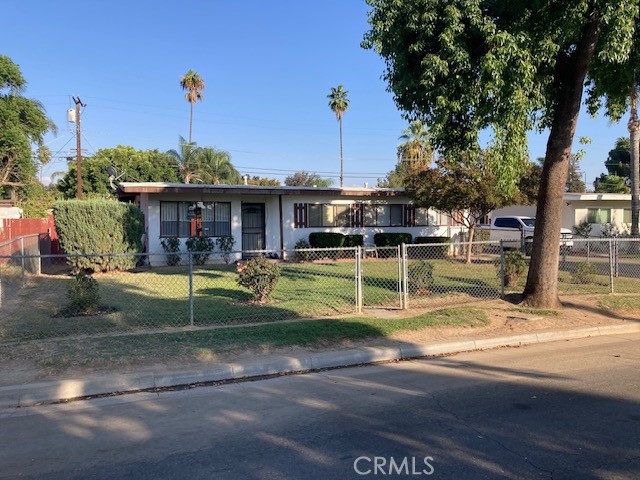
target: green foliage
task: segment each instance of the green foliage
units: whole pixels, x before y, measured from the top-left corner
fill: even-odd
[[[411,262],[408,267],[408,287],[410,293],[429,293],[430,290],[433,284],[433,272],[434,268],[433,264],[425,260],[421,260],[419,261]]]
[[[55,224],[62,250],[68,255],[102,253],[125,254],[141,253],[143,249],[142,238],[144,231],[144,215],[136,205],[108,200],[65,200],[56,202],[54,209]],[[105,257],[70,257],[68,261],[76,272],[85,269],[100,271],[122,270],[134,267],[138,260],[133,256],[125,256]]]
[[[587,220],[583,220],[583,221],[573,227],[576,234],[580,236],[585,238],[589,237],[592,231],[592,229],[593,225]]]
[[[504,260],[504,285],[507,287],[514,287],[517,283],[526,273],[528,266],[526,260],[525,254],[519,251],[506,251],[503,256]],[[499,277],[501,274],[501,267],[498,263],[497,268]]]
[[[406,189],[408,194],[419,207],[435,208],[452,216],[469,228],[476,225],[485,215],[494,210],[513,203],[519,198],[515,194],[510,196],[505,194],[499,187],[498,181],[484,155],[472,156],[464,153],[457,162],[450,162],[443,159],[437,160],[435,168],[429,168],[407,177]]]
[[[19,190],[31,181],[35,181],[38,165],[32,154],[32,144],[42,145],[44,135],[49,131],[55,132],[56,128],[52,121],[47,118],[42,104],[38,101],[26,98],[20,95],[26,86],[26,82],[18,66],[8,56],[0,55],[0,198],[11,191]]]
[[[627,184],[625,178],[614,175],[607,175],[603,173],[594,181],[595,193],[630,193],[630,188]]]
[[[374,244],[378,247],[383,247],[398,246],[403,243],[408,244],[412,244],[412,235],[408,233],[384,233],[381,232],[374,234]]]
[[[185,244],[189,252],[192,252],[193,263],[197,265],[204,265],[210,256],[212,251],[214,250],[214,241],[209,237],[198,236],[192,237],[186,240]]]
[[[309,236],[309,243],[312,248],[339,248],[344,246],[345,238],[343,234],[331,232],[312,232]]]
[[[360,234],[353,234],[349,235],[345,235],[343,246],[346,247],[363,247],[364,245],[364,236]]]
[[[451,241],[450,237],[445,236],[437,237],[436,236],[432,237],[419,236],[414,239],[414,244],[444,244],[441,246],[435,246],[423,247],[419,249],[413,249],[410,251],[415,251],[417,255],[424,257],[425,256],[430,259],[439,259],[446,258],[449,248],[449,244]]]
[[[609,175],[614,175],[619,177],[630,178],[631,174],[630,169],[631,160],[630,149],[630,141],[629,137],[621,137],[616,140],[615,147],[608,152],[608,157],[604,163]]]
[[[177,252],[180,252],[180,246],[181,242],[179,238],[175,237],[170,237],[162,239],[161,244],[163,249],[166,254],[165,258],[168,266],[175,266],[180,264],[181,260],[181,255]]]
[[[89,274],[84,270],[76,274],[69,284],[67,291],[68,304],[61,313],[62,316],[69,316],[90,315],[99,312],[100,295],[98,282]]]
[[[303,262],[307,261],[310,257],[310,253],[304,250],[311,248],[310,244],[304,239],[299,239],[294,246],[294,250],[296,251],[296,255],[299,261]]]
[[[266,302],[275,289],[280,277],[280,267],[275,263],[268,260],[263,257],[258,257],[249,260],[245,263],[239,265],[237,271],[237,284],[251,291],[256,302],[262,304]]]
[[[293,174],[286,177],[284,182],[286,186],[304,186],[313,187],[313,186],[321,188],[326,187],[330,187],[334,181],[328,178],[326,179],[321,178],[318,174],[314,173],[310,173],[305,171],[298,171]]]
[[[118,172],[125,172],[121,181],[160,182],[179,182],[177,164],[174,158],[156,149],[152,150],[137,150],[132,147],[119,145],[113,148],[100,149],[92,156],[83,159],[82,168],[82,178],[83,192],[89,197],[100,196],[104,198],[115,196],[115,192],[110,186],[107,167],[114,166]],[[76,197],[77,184],[76,183],[77,177],[76,162],[69,162],[68,170],[62,179],[58,182],[57,187],[64,197],[70,199]]]
[[[56,201],[56,192],[49,188],[45,187],[38,181],[34,179],[26,183],[19,193],[19,200],[17,204],[23,211],[24,218],[47,218],[53,208]]]
[[[580,262],[575,264],[573,271],[571,271],[571,283],[578,284],[587,284],[594,283],[594,277],[598,272],[597,267],[593,263],[589,262]]]
[[[281,186],[281,182],[276,179],[267,178],[265,177],[254,176],[249,178],[247,183],[250,185],[265,186]]]
[[[179,150],[170,150],[166,153],[173,159],[177,166],[180,179],[185,183],[191,183],[195,182],[215,184],[242,184],[242,179],[240,174],[231,162],[231,157],[228,152],[210,147],[198,147],[195,142],[187,142],[183,137],[179,136]]]
[[[217,237],[215,242],[219,249],[222,253],[223,261],[224,259],[226,265],[230,263],[230,254],[233,250],[233,248],[236,242],[232,235],[224,235],[226,236]]]

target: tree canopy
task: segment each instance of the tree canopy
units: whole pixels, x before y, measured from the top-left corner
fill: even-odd
[[[0,197],[10,191],[22,188],[35,180],[38,167],[32,151],[32,144],[42,145],[44,135],[49,131],[55,131],[55,126],[51,120],[47,118],[42,104],[38,101],[26,98],[21,95],[26,87],[26,82],[18,66],[8,56],[0,55]]]
[[[557,244],[562,220],[562,200],[585,81],[589,79],[588,95],[592,99],[601,97],[612,90],[604,78],[612,76],[629,59],[636,40],[638,0],[569,0],[564,2],[519,0],[366,0],[372,8],[369,17],[370,31],[365,35],[363,47],[377,50],[386,63],[384,76],[397,104],[409,119],[420,119],[428,126],[434,147],[449,159],[455,159],[460,153],[478,151],[480,132],[492,132],[492,162],[488,166],[502,191],[513,192],[526,164],[527,130],[548,128],[550,132],[537,202],[537,218],[532,255],[524,297],[525,304],[541,307],[559,306],[557,293],[559,249]]]
[[[193,105],[198,101],[202,101],[203,97],[202,91],[205,89],[205,83],[198,73],[190,69],[186,74],[180,77],[180,86],[185,92],[185,99],[190,103],[190,112],[189,133],[188,142],[192,143],[192,135]]]
[[[117,146],[113,148],[99,149],[93,156],[83,159],[82,170],[82,179],[83,191],[90,196],[112,196],[115,192],[111,189],[106,168],[113,165],[118,172],[124,172],[123,181],[158,182],[179,182],[177,163],[172,157],[156,149],[152,150],[137,150],[129,146]],[[58,190],[63,194],[64,198],[71,199],[76,197],[76,162],[71,161],[67,172],[57,185]]]
[[[328,178],[321,178],[318,174],[314,173],[310,173],[305,171],[298,171],[293,174],[286,177],[283,183],[287,186],[305,186],[328,187],[333,184],[333,180]]]
[[[622,137],[617,139],[614,148],[609,151],[607,159],[605,161],[605,167],[609,175],[614,175],[626,178],[630,178],[630,166],[631,162],[630,149],[630,141],[628,137]]]

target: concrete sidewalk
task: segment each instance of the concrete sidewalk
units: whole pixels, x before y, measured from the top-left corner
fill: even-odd
[[[581,338],[640,332],[640,323],[625,325],[615,325],[579,328],[571,330],[558,330],[482,339],[441,342],[431,342],[423,344],[405,344],[399,347],[367,347],[288,356],[270,356],[237,363],[217,364],[207,369],[194,372],[172,372],[159,374],[152,372],[100,376],[0,387],[0,408],[24,407],[37,404],[64,401],[86,397],[132,392],[217,382],[249,380],[267,376],[309,372],[318,370],[452,354],[463,352],[503,347],[510,347]]]

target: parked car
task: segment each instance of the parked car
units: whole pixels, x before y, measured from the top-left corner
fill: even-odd
[[[522,216],[499,216],[492,219],[490,227],[490,241],[503,241],[504,249],[521,249],[530,256],[535,226],[535,218]],[[564,252],[569,252],[573,246],[573,239],[572,230],[565,228],[561,228],[561,235],[559,241],[560,248]]]

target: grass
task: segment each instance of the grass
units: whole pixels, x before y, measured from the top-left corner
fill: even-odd
[[[389,336],[396,332],[446,326],[467,327],[479,327],[488,325],[490,321],[485,311],[467,306],[447,309],[442,309],[409,318],[399,319],[385,319],[362,317],[315,320],[241,327],[227,327],[187,332],[156,334],[144,334],[44,341],[27,342],[0,349],[0,357],[18,358],[25,355],[35,357],[41,368],[60,370],[75,366],[101,366],[113,364],[126,364],[143,360],[159,362],[171,359],[179,359],[183,361],[195,361],[213,358],[221,353],[253,349],[267,349],[296,346],[313,347],[336,345],[346,342]]]
[[[640,310],[640,297],[634,296],[607,296],[600,299],[598,305],[602,308],[618,312],[631,311],[635,311]]]
[[[84,317],[55,318],[66,306],[67,285],[72,281],[64,275],[29,276],[26,288],[20,288],[20,277],[1,272],[4,292],[0,328],[0,339],[62,337],[72,335],[136,331],[189,326],[189,280],[185,266],[156,268],[137,272],[121,272],[95,275],[100,287],[101,304],[109,313]],[[355,313],[355,262],[347,260],[329,261],[324,262],[302,263],[283,263],[281,277],[270,303],[261,306],[252,304],[250,294],[236,284],[235,266],[220,265],[196,268],[193,279],[193,312],[195,326],[265,323],[281,320],[330,317]],[[457,261],[433,260],[434,280],[432,290],[411,296],[412,306],[428,304],[439,297],[462,293],[471,298],[495,298],[500,294],[493,264],[466,265]],[[377,259],[363,262],[363,304],[368,307],[400,307],[400,297],[398,290],[398,265],[395,259]]]

